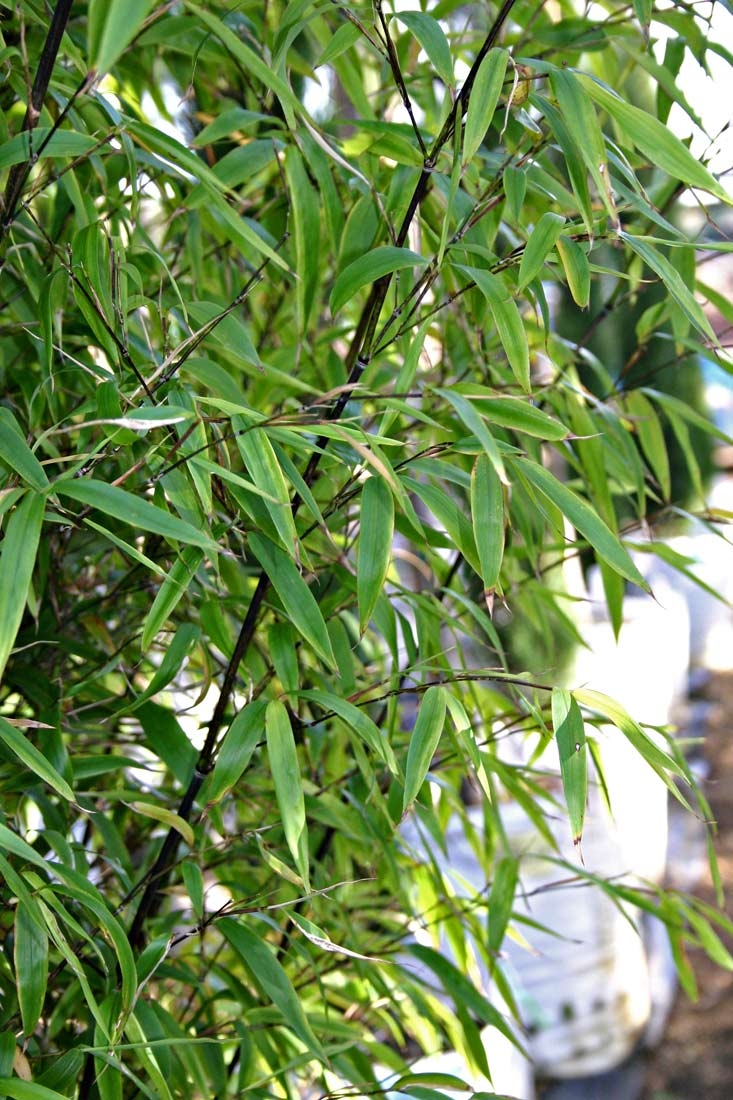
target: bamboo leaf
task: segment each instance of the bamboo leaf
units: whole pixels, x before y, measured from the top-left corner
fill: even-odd
[[[500,339],[515,377],[525,391],[530,392],[530,377],[529,354],[526,330],[518,308],[501,278],[487,271],[462,265],[455,265],[473,280],[488,302],[495,322]]]
[[[360,528],[357,564],[357,595],[359,611],[359,627],[361,634],[365,631],[385,581],[390,564],[394,529],[394,498],[384,479],[378,476],[370,476],[362,489]]]
[[[16,639],[28,597],[37,555],[45,507],[44,497],[31,490],[24,496],[8,518],[0,552],[0,682]]]
[[[234,949],[264,998],[275,1005],[281,1014],[285,1023],[303,1042],[312,1055],[321,1059],[326,1057],[303,1010],[302,1004],[286,973],[265,941],[253,932],[247,924],[227,917],[218,922],[219,929]]]
[[[59,496],[67,497],[127,524],[162,536],[173,541],[195,545],[214,552],[215,546],[209,536],[199,531],[189,523],[126,490],[92,479],[63,479],[54,483],[54,490]]]
[[[616,122],[623,136],[633,143],[651,164],[661,168],[671,176],[691,186],[707,191],[727,205],[733,204],[730,193],[721,185],[670,129],[653,116],[619,97],[592,78],[578,74],[577,79],[587,95],[606,110]]]
[[[473,434],[481,445],[498,478],[502,484],[509,484],[499,448],[484,418],[478,410],[477,406],[457,391],[448,389],[440,389],[435,391],[446,399],[453,407],[466,428]]]
[[[491,615],[494,595],[497,588],[504,550],[505,528],[504,489],[494,468],[485,455],[479,455],[474,465],[471,481],[471,511],[474,536],[481,566],[481,576],[484,583],[484,595]]]
[[[454,85],[453,63],[450,48],[445,35],[438,21],[432,16],[420,11],[400,11],[396,17],[401,23],[407,27],[417,40],[427,55],[436,73],[449,88]]]
[[[559,755],[562,781],[570,822],[574,845],[581,841],[587,797],[587,764],[585,731],[581,710],[572,694],[564,689],[554,688],[551,697],[553,727]]]
[[[118,4],[110,4],[105,0],[90,0],[88,7],[88,49],[91,68],[100,74],[106,73],[140,30],[141,24],[154,6],[154,0],[129,0],[122,6]]]
[[[75,796],[73,790],[66,781],[39,750],[24,736],[22,732],[4,718],[0,717],[0,739],[25,766],[42,782],[48,785],[67,801],[74,801]]]
[[[24,1036],[28,1037],[34,1032],[42,1012],[46,994],[48,975],[48,936],[37,920],[31,918],[25,901],[19,900],[16,907],[14,930],[14,961],[20,1010]]]
[[[568,286],[572,296],[577,305],[584,309],[588,306],[590,298],[590,267],[586,253],[580,245],[569,236],[562,234],[557,239],[556,245],[563,267]]]
[[[146,618],[141,639],[141,649],[146,652],[157,635],[189,588],[198,568],[204,557],[203,551],[198,547],[186,546],[164,578]]]
[[[508,63],[508,52],[502,48],[491,48],[481,63],[471,92],[467,109],[463,141],[462,159],[464,165],[472,161],[481,144],[494,116],[500,97]]]
[[[336,662],[324,620],[316,600],[291,559],[271,541],[262,535],[251,533],[248,540],[250,548],[267,575],[282,603],[287,616],[304,639],[330,668],[335,668]]]
[[[445,720],[446,711],[445,690],[438,686],[432,685],[426,692],[421,702],[417,720],[411,736],[405,769],[405,781],[402,810],[404,815],[415,800],[425,779],[442,734]]]
[[[294,737],[287,709],[280,700],[271,700],[265,712],[265,728],[269,763],[286,840],[297,869],[309,890],[309,850],[304,798],[300,769]]]
[[[506,856],[499,861],[496,868],[489,897],[488,924],[488,943],[490,952],[499,953],[511,916],[518,879],[519,867],[517,857]]]
[[[550,211],[546,211],[541,216],[531,233],[524,250],[520,264],[518,277],[517,290],[520,291],[530,283],[541,271],[547,256],[555,245],[565,225],[565,218]]]
[[[648,238],[632,235],[622,231],[619,236],[661,279],[666,289],[698,331],[716,344],[717,339],[710,323],[700,306],[678,272],[667,259],[653,245]]]
[[[247,768],[257,744],[265,739],[265,714],[267,703],[263,698],[253,701],[242,708],[232,721],[219,750],[211,778],[205,790],[206,799],[209,804],[219,802],[227,793],[233,789]]]
[[[346,303],[350,301],[361,288],[395,272],[418,266],[425,266],[427,259],[408,249],[391,246],[381,246],[366,253],[350,263],[338,276],[330,296],[330,311],[334,316]]]
[[[289,490],[273,447],[265,430],[247,425],[251,430],[240,431],[237,437],[237,445],[252,480],[264,495],[264,502],[279,537],[282,546],[293,559],[298,551],[298,538],[292,512]],[[232,421],[234,428],[238,430],[246,421],[240,417],[234,417]]]
[[[620,574],[648,592],[649,587],[625,548],[591,506],[539,464],[517,457],[514,462],[523,475],[564,514],[589,543],[598,555],[603,558]]]
[[[156,803],[137,800],[129,803],[130,809],[135,813],[145,817],[162,823],[178,832],[189,847],[193,847],[195,843],[194,833],[190,824],[173,811]]]
[[[28,445],[18,424],[11,410],[5,407],[0,407],[0,458],[32,488],[42,493],[48,487],[48,480],[42,466]]]
[[[333,712],[344,721],[387,766],[394,775],[398,774],[399,770],[391,745],[381,730],[363,710],[334,692],[313,689],[299,692],[300,697],[315,703],[324,709]]]

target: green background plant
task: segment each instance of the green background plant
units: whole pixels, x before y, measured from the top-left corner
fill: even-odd
[[[625,582],[642,583],[628,546],[679,502],[669,473],[669,432],[679,441],[687,485],[703,490],[690,430],[716,432],[693,408],[599,357],[589,339],[653,285],[656,304],[643,311],[626,360],[655,341],[692,375],[701,357],[724,360],[700,303],[695,247],[673,216],[678,196],[690,185],[708,206],[729,201],[724,188],[666,127],[671,98],[692,114],[674,81],[685,53],[729,57],[688,5],[606,4],[603,19],[570,4],[445,2],[397,17],[385,3],[89,4],[3,7],[0,167],[5,172],[0,290],[0,780],[4,951],[0,957],[6,1096],[293,1096],[306,1086],[376,1090],[375,1063],[408,1074],[404,1051],[448,1041],[484,1069],[482,1024],[505,1027],[495,1007],[452,966],[437,968],[448,1003],[403,961],[414,920],[428,915],[460,959],[472,938],[511,1005],[497,953],[509,920],[517,866],[497,809],[501,795],[527,806],[538,828],[556,805],[530,768],[506,767],[501,740],[550,737],[570,716],[590,731],[597,714],[547,671],[557,637],[573,638],[571,603],[556,576],[563,560],[583,553],[601,563],[609,613],[618,626]],[[450,819],[466,814],[459,790],[471,776],[485,797],[486,842],[476,848],[491,889],[465,910],[451,899],[437,863],[420,866],[396,843],[404,814],[414,810],[437,847]],[[718,915],[671,895],[646,903],[667,921],[687,988],[683,944],[700,941],[726,966]],[[627,715],[612,713],[669,787],[690,776],[673,742],[661,750]],[[517,665],[492,613],[545,633],[534,668]],[[562,762],[570,830],[580,832],[586,769]],[[662,63],[650,49],[651,16],[673,34]],[[558,329],[551,323],[559,293],[574,316]]]

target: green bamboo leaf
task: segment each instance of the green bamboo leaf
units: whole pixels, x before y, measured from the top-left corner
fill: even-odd
[[[652,165],[660,167],[671,176],[690,186],[705,190],[727,205],[733,204],[733,199],[730,194],[667,126],[653,116],[615,95],[612,91],[586,75],[579,74],[576,78],[587,95],[604,108],[617,124],[623,136],[633,143]]]
[[[111,4],[106,0],[90,0],[88,7],[88,51],[90,67],[98,74],[104,74],[109,70],[140,30],[142,24],[154,5],[154,0],[129,0],[123,5]]]
[[[336,280],[330,296],[330,311],[334,316],[361,288],[397,271],[418,266],[425,266],[428,260],[409,249],[392,246],[382,246],[363,254],[349,264],[339,275]]]
[[[42,1011],[47,988],[48,970],[48,937],[44,929],[40,927],[37,919],[31,919],[26,902],[19,900],[16,907],[14,930],[14,962],[16,977],[16,986],[24,1036],[31,1036],[35,1030]]]
[[[439,22],[433,17],[420,11],[399,12],[396,18],[407,27],[417,40],[433,66],[435,72],[447,86],[452,87],[455,83],[452,58],[449,44]]]
[[[38,549],[45,507],[44,497],[31,490],[24,496],[8,518],[0,552],[0,682],[20,627],[30,588]]]
[[[160,586],[146,618],[141,639],[141,650],[146,653],[155,638],[187,591],[204,557],[203,551],[199,547],[185,546]]]
[[[253,482],[263,492],[265,505],[283,547],[293,559],[298,552],[299,543],[292,511],[290,496],[287,484],[270,439],[263,428],[251,427],[243,417],[233,417],[232,422],[234,429],[238,431],[237,446]],[[239,431],[243,425],[251,429],[246,431]]]
[[[491,1004],[473,984],[467,976],[463,973],[444,955],[427,946],[419,944],[409,944],[408,951],[435,973],[446,993],[452,998],[457,1009],[465,1008],[485,1024],[496,1028],[516,1047],[517,1039],[505,1019],[495,1006]]]
[[[473,434],[481,445],[486,456],[502,484],[508,484],[508,480],[499,448],[484,418],[478,410],[475,404],[462,394],[455,390],[449,389],[439,389],[435,391],[446,399],[453,407],[466,428]]]
[[[345,722],[386,765],[393,774],[398,775],[399,769],[391,745],[380,729],[364,711],[335,693],[315,689],[299,692],[300,697],[314,703],[328,711],[332,711]]]
[[[298,277],[296,288],[296,302],[299,320],[299,329],[302,334],[306,332],[313,307],[319,278],[319,261],[321,234],[321,206],[318,194],[311,183],[300,150],[293,144],[288,150],[284,165],[290,200],[291,220],[294,237],[296,261],[295,269]]]
[[[574,845],[581,841],[587,797],[587,768],[586,739],[582,714],[577,702],[570,692],[559,688],[554,688],[551,697],[552,720],[559,756],[562,781],[570,822]]]
[[[390,564],[394,529],[394,501],[392,493],[383,478],[371,475],[364,485],[361,498],[361,509],[357,564],[357,596],[359,611],[359,630],[363,634],[371,618],[377,600],[383,588]]]
[[[634,422],[634,427],[639,439],[642,450],[658,483],[664,500],[669,501],[671,493],[671,476],[668,451],[663,429],[658,416],[651,402],[640,390],[633,390],[624,397],[624,404]]]
[[[517,291],[521,291],[525,287],[540,273],[546,258],[555,245],[565,225],[565,217],[547,210],[540,218],[530,235],[524,250],[520,264],[518,278]]]
[[[493,599],[498,584],[504,549],[505,530],[504,489],[494,468],[485,455],[479,455],[474,465],[471,481],[471,513],[475,540],[481,566],[481,576],[484,583],[484,594],[490,614],[493,608]]]
[[[524,398],[486,396],[490,391],[477,387],[462,390],[458,385],[457,392],[465,392],[466,397],[475,398],[472,402],[480,413],[492,424],[528,434],[546,441],[559,441],[568,437],[569,430],[565,425]]]
[[[286,840],[296,867],[302,878],[307,890],[309,890],[309,849],[304,797],[297,751],[287,708],[280,700],[271,700],[267,706],[265,717],[265,728],[269,763]]]
[[[660,748],[618,702],[601,692],[589,688],[573,689],[572,694],[579,704],[603,716],[622,732],[633,746],[678,799],[684,802],[671,775],[684,778],[684,774],[680,766],[670,755]]]
[[[523,458],[515,458],[517,469],[553,504],[564,514],[600,557],[604,558],[616,571],[646,591],[650,588],[625,548],[592,507],[572,490],[539,464]]]
[[[464,131],[462,156],[463,164],[468,164],[475,156],[493,119],[502,89],[509,57],[507,50],[500,48],[491,48],[481,63],[469,98]]]
[[[18,424],[11,410],[3,406],[0,410],[0,458],[32,488],[40,492],[47,489],[49,484],[48,479],[42,466],[28,445]]]
[[[62,129],[57,130],[52,134],[51,128],[39,126],[32,129],[32,138],[29,131],[24,131],[16,135],[0,146],[0,170],[28,161],[32,153],[38,157],[36,150],[42,149],[40,158],[56,157],[63,159],[72,159],[82,157],[98,144],[97,140],[89,135]]]
[[[66,497],[130,525],[162,536],[176,543],[193,544],[215,553],[216,547],[209,536],[199,531],[189,523],[126,490],[92,479],[66,479],[55,481],[54,490],[58,495]]]
[[[418,717],[411,735],[405,770],[405,781],[402,813],[406,813],[414,801],[424,782],[443,731],[446,712],[445,689],[434,684],[426,692],[421,702]]]
[[[655,248],[650,239],[622,232],[618,235],[661,279],[666,289],[695,328],[715,344],[719,343],[707,317],[675,267]]]
[[[404,477],[404,486],[416,494],[434,515],[449,537],[465,559],[479,576],[481,572],[481,568],[471,524],[465,513],[465,508],[456,500],[455,496],[434,485]]]
[[[207,339],[225,350],[238,360],[241,358],[262,370],[262,363],[253,342],[248,328],[237,314],[228,311],[228,306],[208,301],[188,302],[187,307],[189,318],[197,327],[197,331],[210,329]]]
[[[243,42],[241,38],[219,18],[202,7],[187,0],[184,6],[201,20],[226,48],[229,53],[267,89],[271,89],[281,102],[289,124],[292,129],[295,116],[305,117],[305,112],[301,103],[288,85],[276,71],[270,66],[253,50]]]
[[[617,214],[609,189],[606,146],[599,121],[592,102],[577,75],[569,70],[554,70],[550,75],[550,84],[557,101],[566,129],[575,149],[580,155],[596,186],[597,191],[613,220],[617,221]]]
[[[325,1059],[325,1055],[304,1012],[301,1000],[292,985],[285,971],[265,941],[243,922],[227,917],[218,922],[217,926],[235,951],[263,997],[274,1004],[281,1014],[285,1023],[303,1042],[312,1055],[320,1059]]]
[[[529,353],[526,330],[518,308],[502,279],[498,276],[484,270],[462,265],[454,265],[471,278],[487,300],[491,309],[500,339],[515,377],[525,391],[530,392],[530,376]]]
[[[570,292],[577,305],[584,309],[588,306],[590,297],[590,268],[587,255],[580,244],[567,235],[561,234],[556,243],[556,247],[561,260]]]
[[[137,717],[144,731],[146,746],[167,768],[179,784],[184,787],[189,783],[195,767],[197,756],[196,750],[177,720],[175,714],[168,708],[148,700],[134,708]]]
[[[219,750],[213,772],[204,792],[208,804],[219,802],[237,783],[247,767],[257,744],[265,739],[265,713],[267,705],[266,700],[257,699],[244,706],[234,718]]]
[[[69,801],[74,801],[74,792],[66,781],[39,750],[25,737],[23,733],[4,718],[0,717],[0,739],[31,772],[41,781],[45,783],[65,799]]]
[[[50,1089],[34,1081],[24,1081],[17,1077],[10,1078],[0,1078],[0,1095],[7,1097],[11,1100],[63,1100],[62,1095],[56,1091]]]
[[[249,547],[266,573],[283,605],[284,611],[299,633],[321,659],[332,669],[337,667],[325,623],[319,607],[310,589],[300,574],[291,558],[265,536],[252,532],[248,537]]]
[[[507,856],[500,860],[496,867],[489,897],[488,924],[488,944],[491,954],[497,954],[500,950],[511,916],[518,879],[519,867],[517,857]]]

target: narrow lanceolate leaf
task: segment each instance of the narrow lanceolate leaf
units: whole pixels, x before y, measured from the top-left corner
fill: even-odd
[[[509,484],[500,451],[487,423],[488,418],[480,412],[467,396],[450,389],[435,390],[450,403],[465,426],[476,438],[481,445],[487,458],[493,467],[499,480],[504,484]]]
[[[301,1001],[285,971],[266,942],[244,923],[228,917],[217,922],[217,927],[228,941],[238,956],[265,1000],[274,1004],[281,1014],[285,1023],[302,1041],[310,1052],[318,1058],[324,1058],[323,1051],[304,1012]]]
[[[428,262],[424,257],[408,249],[391,246],[382,246],[360,256],[346,267],[337,278],[330,296],[330,307],[332,314],[336,314],[361,288],[397,271],[424,265]]]
[[[501,342],[512,370],[517,380],[526,392],[530,392],[530,376],[529,353],[526,331],[518,307],[501,278],[487,271],[457,264],[458,268],[471,278],[488,301]]]
[[[658,483],[664,500],[669,500],[671,492],[671,476],[669,458],[663,429],[658,414],[649,400],[640,390],[632,390],[624,399],[624,403],[629,413],[634,419],[634,428],[639,439],[643,453]]]
[[[729,205],[733,202],[731,195],[675,135],[672,131],[655,117],[616,96],[612,91],[585,75],[578,75],[578,79],[584,91],[614,119],[623,137],[629,140],[653,165],[661,168],[671,176],[692,187],[700,188],[712,194],[721,201]]]
[[[541,271],[547,256],[555,245],[565,225],[565,219],[560,215],[547,210],[541,217],[532,231],[525,247],[520,264],[517,287],[518,292],[528,285]]]
[[[335,669],[336,663],[325,622],[315,598],[290,557],[270,540],[259,534],[251,533],[248,538],[249,547],[266,573],[283,605],[284,611],[303,639],[330,668]]]
[[[364,711],[336,693],[313,689],[298,693],[303,698],[314,703],[328,711],[333,711],[382,760],[393,774],[398,774],[399,769],[390,743],[374,722]]]
[[[291,557],[296,556],[298,541],[287,484],[274,450],[265,430],[260,428],[252,428],[237,435],[237,445],[253,483],[262,491],[265,505],[280,539],[281,544]],[[233,426],[237,431],[244,418],[233,417]]]
[[[309,890],[309,850],[304,798],[300,769],[294,737],[287,709],[280,700],[272,700],[267,706],[265,717],[266,737],[269,763],[286,840],[297,869]]]
[[[67,497],[132,526],[170,539],[175,542],[195,545],[208,549],[214,548],[210,538],[187,522],[147,501],[121,488],[91,479],[64,479],[56,482],[53,488],[58,495]]]
[[[394,528],[394,501],[391,491],[382,477],[370,476],[362,489],[362,502],[357,564],[357,592],[360,633],[364,632],[371,618],[375,605],[384,585],[390,563]]]
[[[489,899],[488,926],[488,941],[490,952],[495,953],[499,951],[511,916],[518,877],[518,858],[508,855],[500,860],[495,871]]]
[[[256,746],[265,736],[265,712],[267,704],[264,699],[257,699],[246,705],[234,718],[218,753],[215,766],[209,783],[205,790],[206,799],[209,804],[217,802],[234,787],[246,769]]]
[[[444,32],[438,21],[433,17],[419,11],[408,11],[399,13],[397,17],[412,33],[424,50],[436,73],[444,83],[450,86],[454,84],[453,63],[449,45]]]
[[[123,5],[110,3],[106,0],[90,0],[88,8],[88,38],[89,60],[91,68],[101,74],[107,72],[138,32],[145,18],[154,6],[154,0],[129,0]]]
[[[590,269],[587,255],[581,246],[570,237],[562,234],[557,238],[556,247],[562,263],[568,287],[576,304],[584,309],[588,306],[590,295]]]
[[[17,990],[24,1036],[32,1035],[40,1017],[45,999],[48,975],[48,936],[37,921],[33,920],[29,913],[27,904],[21,900],[17,903],[14,930],[14,960]]]
[[[11,410],[5,407],[0,407],[0,457],[21,479],[38,492],[42,492],[48,488],[48,480],[42,466],[28,445],[18,424]]]
[[[161,585],[146,618],[141,641],[141,649],[145,652],[187,591],[204,556],[203,551],[196,546],[187,546],[176,560]]]
[[[0,739],[5,745],[40,781],[48,785],[69,802],[74,800],[74,792],[67,782],[46,758],[24,734],[4,718],[0,717]]]
[[[622,232],[618,235],[661,279],[665,289],[677,303],[685,315],[700,332],[714,343],[718,342],[709,320],[705,315],[701,307],[679,273],[666,257],[656,249],[649,239]]]
[[[587,796],[587,765],[586,742],[583,718],[580,708],[570,692],[557,688],[552,691],[552,719],[559,756],[562,781],[574,843],[578,844],[581,840]]]
[[[411,736],[405,771],[405,782],[403,802],[403,814],[407,812],[417,796],[427,774],[443,730],[446,712],[445,689],[435,685],[427,689],[421,704],[417,720]]]
[[[492,121],[500,96],[508,62],[508,52],[501,48],[492,48],[481,63],[471,92],[467,109],[463,143],[462,160],[465,165],[473,159]]]
[[[290,218],[295,244],[297,282],[296,287],[296,301],[300,332],[305,333],[313,306],[319,277],[319,267],[321,207],[318,194],[314,188],[306,171],[301,152],[296,146],[292,144],[285,158],[285,175],[287,179],[291,214]]]
[[[593,103],[574,72],[556,70],[550,74],[550,84],[557,101],[567,133],[595,183],[597,192],[615,223],[617,214],[608,184],[607,157],[604,138]]]
[[[0,681],[13,646],[22,618],[30,588],[40,537],[45,505],[44,497],[30,490],[7,519],[0,557]]]
[[[620,574],[648,592],[649,587],[625,548],[592,507],[572,490],[539,464],[523,458],[515,458],[517,468],[539,491],[559,509],[593,548],[598,555],[603,558]]]
[[[484,584],[484,594],[490,615],[492,613],[494,596],[498,583],[504,548],[505,526],[503,487],[494,468],[485,455],[479,455],[474,465],[471,480],[471,510],[474,536],[481,566],[481,574]]]
[[[129,807],[134,813],[160,822],[168,827],[176,830],[189,847],[193,847],[195,842],[194,833],[190,824],[173,811],[166,807],[159,804],[140,800],[129,803]]]

